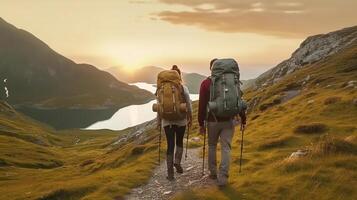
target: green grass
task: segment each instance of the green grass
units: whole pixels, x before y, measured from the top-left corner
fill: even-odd
[[[123,134],[127,134],[130,129],[119,131],[110,131],[106,130],[96,131],[84,131],[78,130],[56,131],[51,128],[30,119],[16,112],[10,108],[6,108],[2,103],[0,115],[0,199],[39,199],[46,200],[69,199],[110,199],[121,198],[133,188],[145,183],[151,176],[152,171],[156,165],[157,159],[156,139],[157,131],[153,130],[146,132],[150,139],[141,145],[131,141],[121,147],[109,145]]]

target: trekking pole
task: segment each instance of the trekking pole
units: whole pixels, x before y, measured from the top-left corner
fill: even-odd
[[[189,134],[190,130],[190,126],[188,126],[187,135],[186,146],[185,159],[186,160],[187,160],[187,156],[188,146]]]
[[[202,176],[204,176],[205,164],[205,152],[206,138],[206,132],[208,131],[207,128],[207,122],[205,122],[206,124],[205,125],[205,129],[206,129],[204,133],[204,137],[203,152],[203,156],[202,171]]]
[[[241,173],[242,158],[243,146],[243,139],[244,131],[243,124],[241,124],[241,145],[240,160],[240,164],[239,173]]]
[[[160,166],[161,152],[161,134],[162,128],[160,125],[159,132],[159,137],[158,152],[158,162]]]

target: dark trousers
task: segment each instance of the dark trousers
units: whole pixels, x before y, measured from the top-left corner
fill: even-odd
[[[183,148],[183,140],[186,128],[186,126],[168,125],[169,126],[165,126],[164,129],[167,141],[167,155],[172,155],[174,154],[175,146],[175,138],[177,147]]]

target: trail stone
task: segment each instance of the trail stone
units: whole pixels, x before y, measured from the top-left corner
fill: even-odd
[[[200,142],[201,139],[198,137],[193,137],[191,140],[191,141],[196,142]]]
[[[202,164],[200,156],[201,148],[197,148],[195,149],[188,149],[188,155],[187,160],[182,160],[181,164],[185,170],[183,174],[175,173],[175,181],[168,181],[166,178],[167,175],[166,162],[162,162],[161,165],[156,168],[154,172],[157,176],[151,178],[146,185],[143,185],[133,190],[126,198],[130,200],[144,199],[161,200],[166,200],[170,199],[179,192],[189,189],[193,187],[206,187],[212,185],[216,183],[208,179],[208,176],[202,176],[202,169],[197,166]]]
[[[299,150],[297,151],[292,153],[289,158],[294,159],[294,158],[298,158],[306,156],[308,153],[306,150]]]

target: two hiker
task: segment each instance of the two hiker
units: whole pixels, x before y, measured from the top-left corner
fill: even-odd
[[[241,119],[242,128],[245,129],[246,119],[245,113],[246,107],[242,99],[242,91],[240,90],[239,69],[237,62],[232,59],[213,59],[210,64],[211,76],[204,80],[201,84],[199,98],[198,121],[200,128],[200,133],[205,135],[208,131],[208,166],[210,173],[209,177],[213,179],[217,179],[218,185],[223,186],[227,184],[230,161],[231,144],[238,115]],[[191,126],[192,122],[192,106],[187,87],[182,85],[181,73],[177,66],[173,66],[172,70],[164,71],[158,74],[157,90],[156,94],[158,103],[154,105],[153,110],[158,112],[158,126],[164,128],[167,141],[167,170],[168,174],[167,178],[174,181],[174,166],[179,174],[184,172],[180,164],[183,152],[183,138],[187,126]],[[220,140],[221,148],[221,162],[218,172],[217,167],[216,153],[218,140]],[[176,151],[174,155],[175,143],[176,137]]]

